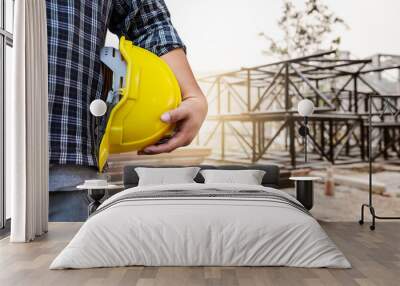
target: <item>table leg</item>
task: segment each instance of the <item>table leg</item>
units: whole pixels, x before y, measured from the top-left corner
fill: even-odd
[[[302,203],[304,207],[308,210],[311,210],[313,206],[313,181],[309,180],[305,181],[296,181],[296,197],[298,201]]]
[[[101,203],[102,198],[104,197],[106,192],[104,191],[106,190],[102,189],[91,190],[89,188],[88,193],[88,197],[90,201],[90,203],[88,206],[88,216],[89,216],[94,212],[95,212],[100,205]]]

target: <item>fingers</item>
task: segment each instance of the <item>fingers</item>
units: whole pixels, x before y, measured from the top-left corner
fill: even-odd
[[[170,124],[176,124],[177,133],[170,139],[166,142],[159,143],[145,148],[144,150],[138,152],[138,154],[157,154],[170,152],[180,147],[189,145],[197,133],[204,119],[206,112],[203,107],[203,103],[196,99],[190,99],[190,98],[183,101],[179,107],[165,113],[161,116],[161,120]]]
[[[148,146],[141,152],[138,154],[153,154],[166,153],[171,152],[179,147],[186,146],[190,144],[191,143],[191,139],[183,132],[178,132],[169,140],[165,143],[164,144]]]
[[[186,118],[189,114],[188,110],[183,106],[181,104],[181,106],[175,109],[168,112],[166,112],[161,116],[161,120],[167,123],[173,124]]]

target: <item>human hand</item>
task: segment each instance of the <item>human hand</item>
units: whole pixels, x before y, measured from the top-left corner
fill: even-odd
[[[186,96],[179,107],[175,109],[165,113],[161,116],[161,120],[170,124],[176,124],[176,133],[166,142],[149,146],[138,152],[139,155],[147,154],[147,155],[171,152],[177,148],[189,145],[197,134],[207,114],[207,103],[203,94],[197,94],[192,96]]]

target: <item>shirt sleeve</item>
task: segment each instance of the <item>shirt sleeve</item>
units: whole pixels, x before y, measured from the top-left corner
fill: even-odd
[[[164,0],[114,0],[113,9],[110,18],[109,27],[110,31],[116,34],[120,37],[123,36],[132,41],[138,46],[146,49],[160,56],[164,55],[174,49],[181,48],[186,52],[186,48],[173,25],[171,21],[170,14]]]

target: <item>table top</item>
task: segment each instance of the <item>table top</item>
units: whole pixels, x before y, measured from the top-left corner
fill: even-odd
[[[295,181],[312,181],[321,180],[321,178],[319,177],[304,176],[300,177],[291,177],[288,179]]]
[[[85,185],[84,184],[76,187],[78,189],[97,190],[95,189],[116,189],[123,188],[123,186],[111,184],[109,184],[106,186],[101,186]]]

